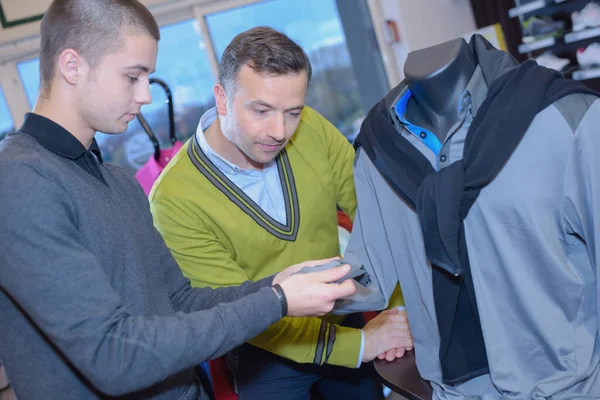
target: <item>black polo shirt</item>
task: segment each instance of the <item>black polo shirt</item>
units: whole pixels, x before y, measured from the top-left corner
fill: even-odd
[[[17,131],[32,137],[47,149],[58,155],[71,160],[78,166],[103,183],[106,184],[101,172],[100,166],[103,162],[102,156],[96,140],[94,138],[89,149],[85,148],[82,143],[69,132],[60,125],[49,119],[34,113],[26,113],[22,127]]]

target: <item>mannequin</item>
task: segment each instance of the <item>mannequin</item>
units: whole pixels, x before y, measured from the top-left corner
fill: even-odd
[[[464,39],[459,38],[431,47],[409,53],[404,69],[405,79],[413,94],[413,101],[409,101],[407,109],[407,119],[417,126],[421,126],[433,132],[442,143],[449,130],[459,118],[459,106],[461,96],[477,66],[477,61]]]
[[[480,35],[474,35],[468,46],[462,38],[410,53],[405,65],[406,80],[390,91],[369,113],[356,140],[355,181],[358,204],[352,234],[343,259],[364,267],[371,279],[370,291],[383,297],[383,306],[399,282],[415,342],[415,358],[420,375],[431,383],[437,399],[480,398],[492,400],[547,398],[566,400],[577,398],[600,399],[600,351],[597,340],[600,327],[596,302],[600,293],[596,280],[586,278],[600,274],[600,224],[597,211],[600,189],[597,128],[600,124],[600,94],[530,60],[519,65],[508,53],[496,49]],[[467,87],[471,112],[459,111]],[[432,131],[443,145],[434,141],[418,127]],[[362,311],[357,300],[347,311]],[[368,307],[375,303],[374,294],[364,302]],[[456,131],[446,138],[455,123]]]

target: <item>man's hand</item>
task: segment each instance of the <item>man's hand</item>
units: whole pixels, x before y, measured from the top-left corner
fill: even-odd
[[[328,270],[304,274],[298,274],[289,276],[285,279],[278,282],[282,289],[287,300],[288,310],[288,316],[320,316],[329,313],[333,308],[336,300],[343,297],[349,296],[354,293],[356,289],[351,280],[347,280],[340,284],[336,283],[331,283],[347,275],[350,269],[349,265],[345,264]],[[321,265],[331,260],[324,260],[312,261],[300,264],[292,267],[298,267],[294,272],[306,266],[312,266]]]
[[[411,350],[414,345],[405,310],[399,311],[396,307],[382,312],[376,317],[369,321],[363,329],[365,337],[365,345],[362,362],[367,362],[371,361],[377,357],[391,361],[404,355],[405,351]]]
[[[304,267],[313,267],[326,264],[334,260],[339,260],[341,257],[333,257],[333,258],[318,260],[308,261],[290,266],[277,274],[275,276],[272,285],[279,284],[293,274],[300,270]]]

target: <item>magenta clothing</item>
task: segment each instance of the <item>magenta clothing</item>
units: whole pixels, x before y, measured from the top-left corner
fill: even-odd
[[[175,155],[182,146],[182,142],[176,141],[172,148],[161,150],[159,159],[157,160],[152,156],[145,165],[138,170],[135,176],[141,185],[146,195],[149,195],[150,192],[154,183],[168,163]]]

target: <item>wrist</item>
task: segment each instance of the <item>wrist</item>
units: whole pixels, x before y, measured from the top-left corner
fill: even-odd
[[[282,316],[283,317],[287,316],[288,312],[288,306],[287,299],[284,292],[282,288],[279,284],[275,283],[272,287],[272,288],[276,295],[279,301],[281,306]]]

